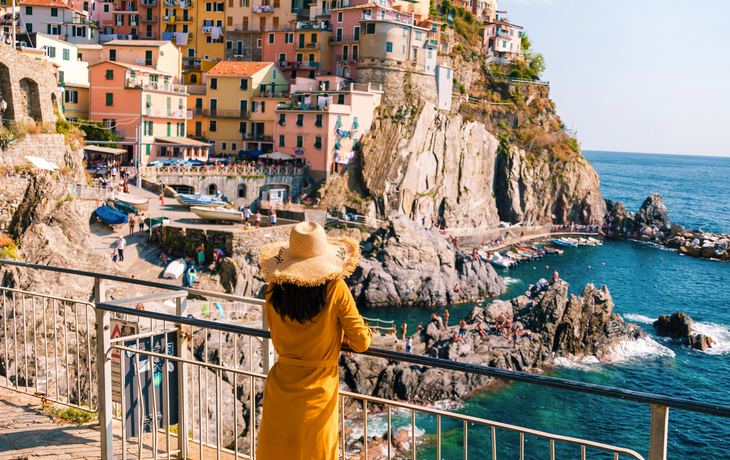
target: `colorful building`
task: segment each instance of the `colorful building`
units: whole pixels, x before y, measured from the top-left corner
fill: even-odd
[[[90,18],[89,12],[78,10],[60,0],[23,0],[18,3],[22,22],[25,26],[26,33],[40,32],[74,44],[81,43],[93,43],[98,42],[98,22]]]
[[[510,23],[506,12],[498,12],[499,16],[491,22],[485,22],[482,31],[483,44],[485,51],[488,55],[488,62],[499,62],[506,63],[521,58],[523,54],[521,45],[522,41],[523,27],[516,25]]]
[[[65,117],[71,121],[89,118],[89,77],[88,64],[80,60],[78,55],[77,46],[40,33],[24,33],[17,35],[17,39],[21,46],[21,52],[36,60],[43,61],[56,76],[63,93],[60,97],[61,105],[58,109],[62,111]]]
[[[289,83],[273,62],[261,62],[221,61],[205,74],[205,83],[202,88],[194,87],[189,97],[189,103],[194,109],[189,135],[198,139],[206,139],[211,145],[211,150],[220,155],[237,155],[244,150],[258,150],[269,152],[273,151],[275,111],[278,102],[288,100]]]
[[[276,126],[274,134],[275,150],[303,159],[309,170],[310,176],[317,180],[325,178],[334,172],[340,172],[344,166],[354,161],[358,150],[358,144],[363,135],[369,131],[374,117],[375,108],[381,103],[382,89],[379,85],[359,84],[338,76],[320,76],[313,79],[299,77],[291,88],[290,100],[286,103],[280,103],[276,110]]]
[[[239,0],[229,4],[226,10],[225,49],[225,60],[259,61],[268,62],[275,61],[264,56],[263,51],[265,45],[264,34],[272,32],[294,31],[294,22],[308,19],[309,5],[305,0],[299,0],[306,9],[297,7],[298,2],[289,0]]]
[[[186,123],[192,116],[192,112],[187,110],[187,87],[173,83],[177,76],[154,68],[112,61],[105,61],[100,63],[90,66],[90,120],[102,122],[126,143],[123,147],[129,150],[125,160],[137,159],[143,165],[155,160],[194,158],[207,160],[207,144],[186,137]],[[137,134],[141,129],[141,137]]]
[[[100,61],[113,61],[149,67],[162,72],[173,75],[175,79],[174,83],[181,83],[182,71],[182,57],[179,50],[174,44],[169,41],[159,40],[113,40],[103,44],[103,49],[99,57]]]

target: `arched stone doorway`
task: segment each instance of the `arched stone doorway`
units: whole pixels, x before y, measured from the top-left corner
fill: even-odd
[[[12,94],[12,87],[9,70],[7,66],[1,63],[0,64],[0,96],[6,105],[6,109],[2,114],[3,121],[9,120],[10,121],[14,120],[15,116]]]
[[[207,187],[208,195],[214,196],[216,195],[218,190],[216,184],[209,184],[208,189]]]
[[[20,96],[23,118],[28,118],[33,119],[36,121],[43,121],[38,84],[33,80],[29,78],[24,78],[20,80]]]

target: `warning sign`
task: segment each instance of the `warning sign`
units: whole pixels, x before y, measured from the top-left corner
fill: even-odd
[[[117,350],[113,350],[111,355],[112,399],[113,402],[121,403],[122,399],[121,353]],[[116,319],[110,319],[111,339],[112,340],[122,337],[137,335],[139,331],[138,323],[134,322]]]

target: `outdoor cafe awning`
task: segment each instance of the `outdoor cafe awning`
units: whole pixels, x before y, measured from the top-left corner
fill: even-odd
[[[177,144],[182,146],[191,147],[206,147],[210,145],[208,143],[188,138],[174,137],[158,137],[154,139],[158,142],[162,143]]]
[[[122,155],[128,152],[124,149],[122,149],[105,147],[93,145],[88,145],[84,147],[85,152],[104,155]]]

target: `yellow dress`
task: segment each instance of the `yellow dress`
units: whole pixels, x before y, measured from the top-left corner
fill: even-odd
[[[265,310],[273,344],[279,358],[268,374],[263,397],[263,414],[258,436],[257,459],[264,460],[338,460],[338,396],[339,378],[338,361],[343,337],[347,338],[351,347],[356,351],[365,351],[371,344],[371,333],[358,311],[351,293],[343,280],[329,282],[327,290],[327,304],[313,320],[305,324],[281,318],[274,310],[267,295]]]

